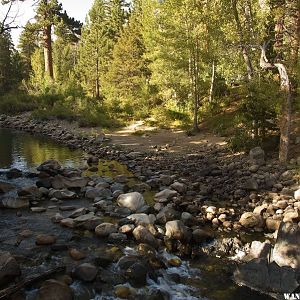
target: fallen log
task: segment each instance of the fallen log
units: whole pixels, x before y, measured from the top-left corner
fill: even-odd
[[[12,295],[24,288],[30,286],[35,283],[42,280],[46,279],[55,274],[58,273],[65,271],[66,267],[64,266],[59,266],[57,267],[40,274],[36,274],[28,277],[14,285],[4,289],[0,290],[0,300],[7,299]]]

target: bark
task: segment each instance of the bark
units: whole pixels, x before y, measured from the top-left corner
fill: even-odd
[[[280,135],[279,158],[279,162],[286,163],[288,159],[288,156],[290,140],[291,117],[292,113],[292,94],[291,85],[288,74],[287,70],[284,64],[278,63],[273,64],[269,62],[266,56],[266,48],[268,44],[264,43],[265,44],[261,47],[261,51],[260,66],[264,69],[277,68],[280,76],[281,85],[281,89],[284,94],[284,99],[282,105],[280,125]]]
[[[211,82],[209,96],[209,102],[212,103],[213,101],[214,94],[215,82],[215,61],[213,61],[212,64],[212,71]]]
[[[254,71],[250,56],[248,50],[246,46],[243,30],[240,20],[237,7],[237,0],[231,0],[232,8],[235,21],[237,29],[238,35],[239,35],[239,39],[242,55],[246,65],[248,77],[249,80],[251,80],[254,74]]]
[[[274,50],[276,54],[276,61],[284,60],[283,59],[283,49],[284,29],[285,8],[285,0],[279,0],[281,1],[277,1],[275,8],[274,6],[275,16],[274,20],[275,22],[275,37]]]
[[[45,72],[52,80],[54,79],[53,72],[53,66],[52,49],[51,30],[51,25],[49,25],[43,28],[43,39],[44,45],[43,43],[44,51],[44,58],[45,68]]]

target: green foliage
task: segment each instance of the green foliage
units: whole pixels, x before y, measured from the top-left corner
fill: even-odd
[[[33,109],[37,108],[37,104],[38,102],[36,98],[29,95],[23,92],[18,91],[17,93],[15,92],[6,93],[6,94],[0,97],[0,113],[7,114],[12,114],[24,112],[28,111],[32,111]]]

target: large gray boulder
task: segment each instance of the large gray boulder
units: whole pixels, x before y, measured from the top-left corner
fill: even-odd
[[[119,195],[118,199],[117,200],[118,205],[122,207],[125,207],[135,212],[142,208],[145,204],[145,202],[143,196],[143,195],[138,192],[130,192],[132,193],[123,194]]]
[[[300,230],[299,226],[290,222],[284,223],[283,221],[280,225],[277,236],[277,239],[274,247],[272,259],[280,266],[286,266],[294,268],[300,268]]]
[[[251,149],[249,153],[250,159],[251,164],[254,165],[261,166],[265,164],[265,154],[264,150],[260,147],[256,147],[256,148]]]
[[[244,285],[249,287],[253,289],[270,295],[277,299],[282,299],[283,293],[291,293],[297,289],[299,285],[297,278],[299,277],[295,269],[285,267],[283,268],[277,265],[275,262],[269,263],[267,258],[256,258],[244,264],[239,265],[234,274],[234,280],[240,285]]]

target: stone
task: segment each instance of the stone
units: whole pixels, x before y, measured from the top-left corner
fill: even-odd
[[[284,266],[288,266],[292,268],[300,268],[300,230],[299,226],[290,222],[284,223],[282,222],[278,230],[277,239],[274,248],[272,258],[278,265],[282,267]]]
[[[0,201],[0,207],[16,209],[26,208],[29,207],[29,203],[28,199],[18,198],[14,198],[8,197],[10,198],[5,198],[1,200]]]
[[[264,150],[260,147],[256,147],[252,149],[251,149],[249,153],[250,161],[252,165],[256,165],[261,166],[265,164],[265,154]]]
[[[282,268],[275,263],[276,262],[268,263],[267,258],[257,258],[259,259],[254,259],[244,264],[240,264],[234,273],[234,280],[240,285],[245,285],[251,288],[273,296],[277,299],[282,299],[283,293],[291,293],[297,289],[299,285],[296,272],[290,268]]]
[[[50,189],[49,192],[49,196],[50,198],[65,199],[72,199],[77,198],[77,194],[74,192],[70,191],[66,189],[60,190]]]
[[[37,198],[38,199],[42,197],[42,194],[38,187],[34,186],[26,186],[28,187],[24,187],[18,190],[18,194],[20,197],[29,196],[33,198]]]
[[[96,277],[98,272],[98,268],[94,265],[90,263],[83,263],[75,268],[74,272],[73,270],[74,277],[80,280],[87,282],[92,282]]]
[[[179,193],[182,194],[186,192],[187,188],[185,184],[175,181],[174,183],[170,185],[170,187]]]
[[[192,238],[194,242],[198,244],[203,244],[201,243],[207,242],[213,239],[213,236],[209,233],[206,231],[202,229],[198,228],[199,229],[195,229],[192,233]]]
[[[54,189],[73,188],[81,188],[85,187],[88,183],[89,182],[89,178],[85,177],[72,177],[70,178],[59,175],[55,175],[52,181],[52,186]]]
[[[294,196],[295,200],[300,200],[300,189],[299,189],[294,192]]]
[[[119,228],[119,232],[126,234],[128,234],[132,232],[134,230],[135,226],[136,225],[130,224],[126,224],[124,225]]]
[[[123,242],[127,240],[127,235],[119,232],[115,233],[110,233],[108,237],[108,241],[112,243],[119,242],[119,243]]]
[[[41,234],[36,237],[36,244],[39,245],[51,245],[55,243],[56,243],[56,238],[57,240],[56,236],[52,235]]]
[[[108,198],[112,197],[112,194],[110,190],[106,188],[92,188],[90,187],[86,190],[85,197],[89,199],[102,198]]]
[[[281,222],[282,221],[278,219],[274,219],[270,217],[266,219],[266,225],[267,229],[271,232],[273,232],[279,229],[279,227]]]
[[[136,240],[140,243],[144,243],[149,245],[153,247],[153,248],[157,248],[158,246],[158,242],[148,229],[141,225],[138,225],[133,231],[133,235]]]
[[[84,207],[77,209],[71,214],[70,215],[69,217],[72,218],[76,218],[80,216],[84,215],[89,211]]]
[[[81,260],[85,258],[86,256],[87,255],[83,252],[74,248],[71,248],[69,251],[69,255],[70,255],[72,259],[77,260]]]
[[[145,202],[143,196],[143,195],[138,192],[130,192],[132,193],[122,194],[120,195],[117,200],[118,205],[122,207],[125,207],[135,212],[142,208],[145,204]]]
[[[147,273],[147,267],[142,263],[143,262],[137,261],[131,265],[125,272],[125,276],[126,278],[132,286],[137,287],[141,287],[146,285]]]
[[[51,175],[56,175],[61,168],[61,166],[58,161],[54,160],[51,159],[44,162],[36,169],[41,172],[45,172]]]
[[[164,224],[168,221],[169,221],[180,218],[181,215],[180,212],[176,211],[174,208],[170,207],[166,206],[168,207],[161,208],[163,209],[156,215],[157,223],[160,224]]]
[[[15,186],[11,184],[6,182],[0,181],[0,194],[2,193],[6,193],[14,189],[15,187]]]
[[[117,233],[118,231],[118,229],[116,225],[111,223],[102,223],[95,228],[95,232],[97,236],[102,237],[106,237],[110,235],[112,233]]]
[[[52,279],[45,281],[39,289],[37,293],[36,300],[73,300],[74,297],[72,289],[66,284],[60,281],[54,280],[55,279]]]
[[[14,257],[8,252],[2,252],[1,250],[0,255],[0,287],[4,286],[5,285],[13,280],[20,275],[21,275],[21,271],[19,265]]]
[[[75,224],[74,219],[70,218],[67,218],[60,220],[60,224],[63,226],[70,228],[74,228],[75,226]]]
[[[183,223],[182,221],[178,220],[174,220],[172,221],[168,221],[165,226],[166,226],[166,236],[170,238],[173,238],[178,240],[187,241],[190,239],[190,235],[188,229]]]
[[[160,202],[165,202],[178,195],[177,191],[168,189],[165,189],[161,191],[160,192],[155,194],[154,199],[155,201]]]
[[[140,214],[132,214],[127,217],[128,219],[136,221],[135,222],[135,224],[139,225],[139,224],[143,225],[154,224],[155,220],[156,220],[155,216],[151,214],[149,215],[142,213],[138,213]]]
[[[298,222],[299,220],[299,213],[297,209],[295,210],[291,209],[293,210],[289,210],[285,212],[284,211],[284,215],[283,222],[295,222],[293,221]]]
[[[121,299],[130,299],[132,296],[132,289],[128,288],[130,287],[124,286],[118,285],[120,286],[116,286],[114,292],[116,296],[117,297]]]
[[[45,207],[32,207],[29,209],[33,212],[39,213],[44,212],[47,210]]]
[[[263,226],[263,219],[260,215],[250,212],[247,212],[243,213],[239,221],[242,226],[246,228],[261,227]]]

